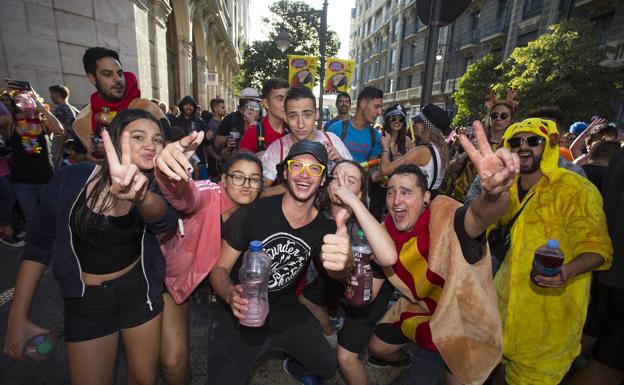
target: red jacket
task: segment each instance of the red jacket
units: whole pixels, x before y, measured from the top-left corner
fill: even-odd
[[[254,153],[258,153],[258,146],[257,129],[256,125],[250,125],[245,132],[242,137],[240,143],[240,150],[247,150]],[[282,129],[282,133],[275,131],[271,126],[269,122],[267,117],[263,117],[261,121],[263,128],[264,137],[265,149],[272,143],[288,133],[288,130],[283,127]]]
[[[161,239],[161,249],[166,261],[165,284],[169,293],[177,304],[184,302],[193,291],[209,273],[221,255],[221,214],[230,209],[232,205],[222,186],[205,180],[199,181],[176,181],[172,180],[155,168],[156,180],[164,196],[171,205],[181,213],[181,224],[178,228]]]

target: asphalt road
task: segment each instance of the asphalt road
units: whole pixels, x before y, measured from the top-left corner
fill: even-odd
[[[56,385],[69,384],[64,346],[61,341],[59,348],[51,358],[45,362],[19,362],[4,356],[0,356],[0,384],[23,385]],[[403,370],[391,369],[375,369],[366,365],[370,385],[382,384],[407,385],[436,385],[442,372],[442,362],[439,355],[411,346],[409,350],[412,355],[412,367]],[[51,271],[47,270],[39,286],[32,305],[31,317],[34,322],[53,331],[62,341],[63,331],[63,308],[58,285],[52,276]],[[208,340],[210,317],[207,306],[192,303],[189,320],[191,329],[190,344],[190,353],[193,378],[193,384],[206,384],[206,376]],[[10,300],[21,253],[20,249],[11,249],[0,245],[0,344],[3,345]],[[269,353],[258,364],[252,376],[248,381],[248,385],[294,385],[299,383],[283,373],[281,366],[282,358],[279,353]],[[124,367],[123,354],[119,354],[117,373],[117,384],[124,384]],[[328,384],[345,384],[338,370],[336,375]]]

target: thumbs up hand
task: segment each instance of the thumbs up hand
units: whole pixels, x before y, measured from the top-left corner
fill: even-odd
[[[323,241],[324,243],[321,250],[321,260],[325,269],[329,271],[339,272],[343,271],[352,265],[352,258],[350,241],[348,231],[347,233],[346,221],[348,214],[347,209],[341,209],[338,213],[335,218],[337,229],[335,234],[328,234],[324,236]]]

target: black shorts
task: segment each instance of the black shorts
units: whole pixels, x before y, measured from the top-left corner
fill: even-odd
[[[343,326],[338,333],[338,342],[340,346],[349,351],[355,353],[363,353],[371,336],[376,324],[383,316],[387,309],[387,305],[391,297],[394,290],[386,280],[382,286],[373,302],[367,306],[361,307],[346,306],[346,316]],[[344,286],[336,281],[320,276],[304,288],[302,295],[311,302],[319,306],[324,306],[334,296],[341,297],[344,293]]]
[[[624,290],[603,285],[594,280],[591,291],[591,301],[588,311],[588,315],[584,330],[584,334],[597,338],[597,340],[592,350],[592,358],[605,365],[624,372]]]
[[[64,300],[65,310],[65,342],[72,342],[86,341],[115,333],[122,329],[132,328],[147,322],[161,313],[163,308],[162,295],[152,302],[152,310],[147,302],[147,284],[142,273],[141,263],[137,263],[129,272],[120,277],[113,280],[104,282],[101,286],[86,286],[84,296],[80,298],[70,298]]]
[[[404,335],[399,326],[392,323],[379,323],[376,328],[374,332],[376,336],[384,342],[389,344],[396,345],[401,345],[413,342]]]

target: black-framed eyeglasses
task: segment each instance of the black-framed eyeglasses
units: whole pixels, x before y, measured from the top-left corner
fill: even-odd
[[[522,143],[526,143],[529,147],[538,147],[544,140],[543,136],[535,135],[536,136],[524,137],[512,137],[507,140],[510,148],[518,148],[522,146]]]
[[[393,116],[389,117],[390,122],[397,122],[403,123],[404,121],[403,117],[401,116]]]
[[[505,112],[499,114],[498,112],[493,112],[490,114],[490,118],[494,120],[498,119],[499,118],[503,121],[508,119],[510,116],[511,115]]]
[[[310,163],[304,162],[297,160],[292,159],[287,161],[288,170],[291,174],[296,175],[301,174],[305,169],[310,176],[315,177],[321,176],[324,170],[325,170],[325,166],[319,163]]]
[[[254,189],[259,189],[263,184],[263,183],[262,179],[258,178],[253,178],[245,177],[241,175],[237,174],[226,174],[227,176],[231,178],[232,182],[235,186],[243,186],[247,181],[249,182],[249,186]]]

